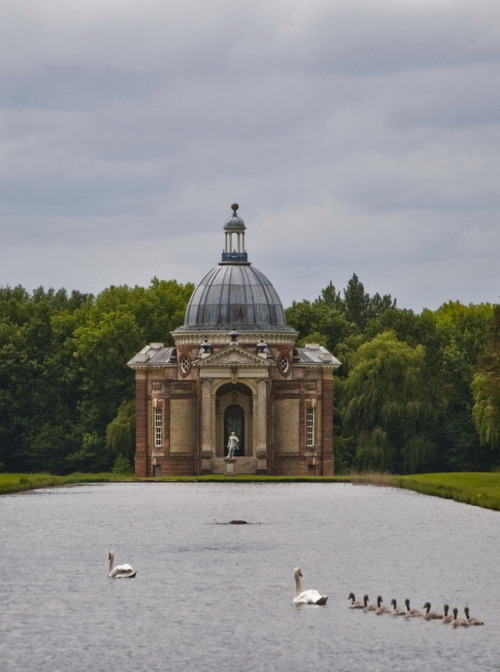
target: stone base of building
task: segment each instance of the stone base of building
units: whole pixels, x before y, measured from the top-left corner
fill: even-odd
[[[193,456],[180,455],[176,456],[156,457],[151,460],[142,460],[138,462],[136,458],[135,471],[136,477],[141,478],[168,476],[192,476],[197,474],[196,461]]]
[[[317,456],[295,455],[283,455],[275,455],[273,461],[273,475],[278,476],[333,476],[333,458],[323,459]]]
[[[140,478],[146,478],[166,476],[188,476],[218,474],[233,475],[248,474],[282,476],[333,476],[333,458],[322,459],[315,455],[280,454],[274,456],[272,470],[259,464],[257,460],[250,458],[214,458],[210,460],[202,460],[201,468],[197,468],[196,459],[190,455],[175,455],[156,457],[147,459],[146,456],[136,456],[135,467],[135,477]]]

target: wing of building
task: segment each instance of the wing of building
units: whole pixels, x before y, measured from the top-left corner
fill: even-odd
[[[196,288],[187,307],[184,324],[172,334],[176,346],[166,347],[161,343],[152,343],[144,347],[128,364],[136,373],[136,441],[135,472],[138,477],[226,473],[230,464],[231,473],[281,475],[332,475],[334,470],[333,443],[333,372],[341,363],[323,347],[313,344],[300,347],[295,346],[297,332],[287,326],[282,304],[271,282],[249,262],[245,246],[245,225],[234,203],[233,213],[224,226],[225,244],[221,262],[207,273]],[[232,444],[234,457],[227,457],[230,436],[238,438]]]

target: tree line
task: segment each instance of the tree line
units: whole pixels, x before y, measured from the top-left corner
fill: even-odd
[[[154,278],[149,287],[111,286],[98,295],[39,288],[29,294],[23,287],[0,288],[0,463],[4,470],[12,472],[30,472],[47,471],[58,475],[77,471],[96,472],[109,469],[118,460],[132,460],[134,451],[134,374],[125,364],[147,343],[158,340],[173,345],[170,332],[183,323],[185,308],[195,285],[159,280]]]
[[[408,309],[399,309],[390,295],[368,295],[357,276],[353,275],[342,294],[330,283],[315,301],[294,302],[287,312],[288,323],[299,331],[301,343],[314,341],[324,344],[342,363],[336,382],[336,428],[335,451],[337,471],[378,471],[398,473],[493,470],[500,464],[500,306],[487,304],[465,306],[452,300],[434,311],[424,309],[419,315]]]
[[[315,301],[294,302],[286,311],[287,323],[298,331],[298,344],[322,343],[343,363],[336,375],[335,454],[337,472],[374,471],[399,472],[493,470],[500,464],[500,306],[487,304],[465,306],[457,302],[448,302],[435,311],[425,310],[419,314],[398,307],[390,295],[369,295],[355,274],[341,293],[330,283]],[[21,286],[0,288],[0,469],[12,472],[48,472],[59,474],[81,471],[96,472],[132,463],[134,451],[134,375],[125,363],[147,343],[157,341],[173,346],[171,332],[183,323],[185,309],[195,285],[153,279],[148,287],[111,286],[98,295],[39,288],[30,293]]]

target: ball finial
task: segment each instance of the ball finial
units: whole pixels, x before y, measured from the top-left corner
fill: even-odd
[[[237,203],[233,203],[231,206],[232,211],[233,209],[233,211],[235,215],[238,209],[239,209],[239,205]]]

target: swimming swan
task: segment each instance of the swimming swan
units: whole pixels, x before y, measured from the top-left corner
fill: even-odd
[[[108,574],[109,578],[133,578],[137,575],[137,570],[135,570],[128,564],[123,564],[113,567],[114,563],[114,551],[110,550],[108,555],[109,563],[109,570]]]
[[[328,596],[322,595],[316,590],[312,589],[302,591],[301,586],[301,580],[302,574],[300,568],[295,568],[294,573],[296,588],[296,594],[293,602],[296,604],[310,604],[323,605],[327,603]]]

